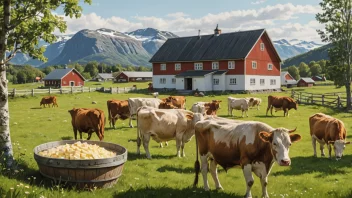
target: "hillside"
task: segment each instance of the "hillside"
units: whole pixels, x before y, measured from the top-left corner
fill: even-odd
[[[285,68],[292,65],[298,65],[302,62],[304,62],[308,64],[311,61],[318,61],[323,59],[328,60],[329,58],[328,54],[328,50],[331,46],[331,44],[326,44],[328,45],[325,45],[316,49],[310,51],[296,56],[285,60],[282,65],[282,68]]]

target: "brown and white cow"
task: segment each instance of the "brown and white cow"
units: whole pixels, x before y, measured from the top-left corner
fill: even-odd
[[[256,105],[258,111],[259,109],[259,107],[262,101],[262,99],[253,97],[249,97],[251,98],[247,98],[249,99],[249,104],[248,102],[250,108],[251,107],[255,107]]]
[[[312,140],[312,144],[315,158],[317,156],[316,151],[316,140],[320,144],[321,156],[325,156],[324,149],[324,145],[327,144],[329,152],[329,158],[331,158],[331,152],[332,150],[331,145],[335,146],[334,147],[335,157],[337,161],[343,156],[343,152],[345,148],[345,144],[346,145],[351,143],[346,141],[347,132],[343,122],[340,120],[324,114],[322,113],[317,113],[309,118],[310,129],[310,133]]]
[[[157,108],[159,108],[159,104],[163,101],[157,98],[129,98],[128,101],[128,103],[130,114],[129,126],[132,128],[133,128],[132,121],[132,116],[137,114],[137,111],[139,107],[146,106]]]
[[[217,173],[217,165],[219,164],[226,170],[232,167],[241,165],[247,186],[246,197],[252,197],[251,192],[251,188],[254,182],[252,172],[260,178],[262,189],[262,197],[268,197],[267,188],[268,176],[275,160],[281,166],[289,166],[291,162],[289,155],[289,148],[292,142],[300,141],[301,136],[297,134],[288,134],[296,130],[290,130],[283,128],[273,128],[265,123],[252,121],[236,122],[231,121],[225,122],[224,119],[206,119],[195,124],[195,133],[197,152],[196,157],[195,168],[196,174],[194,182],[195,187],[198,182],[198,175],[201,169],[205,190],[209,190],[209,186],[207,178],[208,168],[208,160],[210,160],[210,172],[214,180],[217,189],[222,189]],[[198,150],[201,158],[201,166],[198,160]]]
[[[107,103],[108,113],[109,125],[115,129],[115,124],[118,119],[125,120],[128,118],[129,118],[130,114],[128,104],[128,100],[108,100]]]
[[[284,112],[284,118],[287,114],[288,117],[288,111],[293,108],[294,108],[296,111],[298,107],[298,103],[293,99],[289,97],[283,96],[273,96],[269,95],[268,98],[268,106],[266,112],[266,117],[270,108],[271,110],[271,115],[273,115],[272,112],[273,108],[277,109],[282,108]]]
[[[71,123],[72,123],[75,139],[77,140],[77,130],[80,134],[80,139],[82,139],[82,132],[84,132],[88,133],[88,139],[86,140],[90,140],[92,133],[95,132],[101,141],[104,139],[104,135],[105,119],[104,113],[102,110],[94,108],[91,109],[87,108],[72,108],[74,109],[68,111],[70,114],[72,119]]]
[[[191,110],[191,111],[195,113],[199,113],[207,115],[215,115],[216,117],[217,111],[220,107],[221,100],[212,100],[212,102],[197,102],[192,105]]]
[[[232,113],[233,109],[237,110],[241,110],[242,112],[242,117],[244,117],[243,113],[245,112],[247,117],[248,117],[247,110],[248,112],[249,106],[249,99],[245,98],[238,98],[228,97],[228,115],[232,116],[233,115]]]
[[[164,102],[171,102],[172,104],[180,109],[186,109],[186,100],[185,96],[169,96],[169,97],[162,99]]]
[[[56,96],[46,96],[44,97],[43,97],[40,103],[40,106],[42,106],[43,104],[44,108],[46,104],[47,106],[48,104],[49,108],[51,103],[53,108],[54,106],[58,107],[57,100]]]
[[[151,157],[148,146],[149,146],[150,136],[154,140],[159,143],[163,141],[176,140],[177,156],[180,157],[180,147],[183,158],[185,156],[184,149],[185,143],[190,141],[194,134],[194,127],[195,123],[203,118],[202,114],[194,114],[193,112],[181,109],[158,109],[144,106],[138,109],[137,116],[137,154],[140,154],[140,148],[141,142],[143,142],[143,146],[146,152],[146,156],[150,159]]]

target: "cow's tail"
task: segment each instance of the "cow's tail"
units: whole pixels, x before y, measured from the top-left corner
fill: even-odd
[[[199,157],[199,151],[198,147],[197,134],[195,134],[196,150],[196,160],[194,165],[195,173],[195,177],[193,185],[193,187],[196,187],[198,183],[199,177],[200,168]]]
[[[104,138],[104,132],[105,128],[106,118],[104,115],[104,113],[102,110],[99,115],[100,128],[99,133],[99,138],[101,142]]]

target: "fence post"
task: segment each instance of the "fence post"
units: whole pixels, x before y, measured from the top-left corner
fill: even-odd
[[[62,87],[60,87],[60,94],[64,93],[63,92]]]
[[[82,85],[81,87],[81,91],[83,94],[84,90],[84,87]]]
[[[13,91],[13,97],[15,97],[16,93],[16,88],[14,88]]]
[[[124,87],[124,93],[126,93],[126,87]]]
[[[311,104],[313,104],[314,103],[313,98],[313,94],[311,94]]]
[[[340,108],[340,102],[341,104],[340,96],[338,94],[337,101],[337,107]]]
[[[324,106],[324,97],[325,97],[323,93],[322,98],[322,106]]]
[[[89,87],[89,92],[91,92],[91,87]]]
[[[294,90],[291,90],[291,98],[295,99],[294,98],[295,94]]]
[[[300,92],[299,95],[298,99],[299,97],[299,101],[303,101],[301,100],[302,98],[302,92]]]
[[[34,95],[34,89],[32,89],[32,98]]]
[[[51,93],[51,87],[49,87],[49,96]]]
[[[71,85],[71,94],[73,94],[73,87]]]
[[[113,94],[113,89],[114,88],[110,87],[110,93]]]

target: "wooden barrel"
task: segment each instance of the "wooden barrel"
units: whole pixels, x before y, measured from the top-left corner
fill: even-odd
[[[98,141],[79,140],[83,143],[86,142],[89,144],[95,144],[108,150],[116,153],[116,157],[102,159],[74,160],[44,157],[37,154],[41,151],[56,147],[60,145],[73,144],[78,140],[67,140],[65,141],[59,141],[42,144],[34,148],[34,157],[38,165],[40,173],[44,176],[52,179],[63,184],[73,185],[79,189],[90,189],[95,187],[100,188],[105,188],[112,187],[118,180],[118,179],[122,174],[124,164],[127,160],[127,149],[119,145],[111,143]]]

